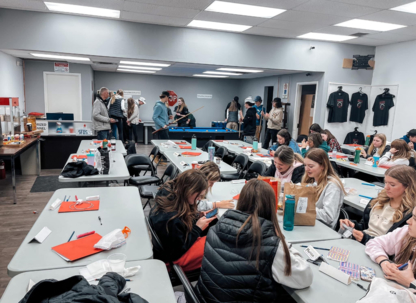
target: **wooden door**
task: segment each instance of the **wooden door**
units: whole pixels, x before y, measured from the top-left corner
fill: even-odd
[[[298,134],[308,135],[309,131],[309,127],[312,125],[313,121],[313,111],[315,94],[307,94],[306,95],[302,95],[301,102],[300,114],[299,119],[299,130]]]

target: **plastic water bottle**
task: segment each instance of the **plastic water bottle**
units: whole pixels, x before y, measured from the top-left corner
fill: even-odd
[[[108,145],[108,140],[106,139],[104,139],[102,145],[103,149],[106,149]]]
[[[94,163],[95,155],[90,152],[90,153],[87,154],[87,164],[90,165],[94,166]]]
[[[286,199],[284,211],[284,219],[283,226],[284,230],[291,231],[293,230],[294,226],[295,206],[295,196],[293,195],[286,195]]]
[[[212,147],[212,143],[208,148],[208,160],[213,162],[215,157],[215,149],[213,145]]]
[[[366,137],[365,146],[369,146],[370,144],[370,135],[367,135]]]
[[[258,141],[256,137],[255,136],[253,143],[253,148],[254,150],[258,150]]]
[[[192,136],[191,145],[192,143],[192,150],[196,150],[197,142],[197,138],[195,134]]]
[[[360,164],[360,158],[361,150],[360,148],[356,148],[355,152],[354,163],[358,164],[359,162]]]
[[[337,151],[335,146],[332,151],[332,158],[335,159],[337,158]]]

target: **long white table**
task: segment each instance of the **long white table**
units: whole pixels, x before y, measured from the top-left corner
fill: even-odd
[[[208,153],[202,151],[184,150],[180,150],[176,152],[178,153],[189,152],[197,152],[202,154],[198,156],[187,157],[182,155],[183,156],[175,156],[175,152],[171,151],[167,152],[164,153],[165,157],[178,168],[181,173],[189,169],[192,169],[192,162],[195,161],[204,161],[208,160]],[[238,172],[235,168],[226,163],[222,161],[221,160],[220,167],[220,172],[226,174],[230,174]],[[181,162],[183,161],[190,165],[184,166],[179,163]]]
[[[360,163],[355,163],[348,161],[349,160],[344,161],[341,159],[334,159],[330,158],[330,160],[341,166],[354,170],[362,172],[377,177],[384,177],[384,175],[386,171],[386,169],[378,167],[374,167],[369,165],[364,164],[367,160],[363,158],[360,158]]]
[[[101,141],[99,140],[82,140],[79,147],[77,151],[77,154],[82,154],[87,153],[86,150],[91,149],[91,148],[96,149],[101,146],[101,142],[100,144],[95,144],[94,141]],[[116,150],[113,152],[122,154],[123,156],[127,155],[127,152],[121,140],[116,140]]]
[[[113,181],[123,181],[129,179],[130,175],[125,162],[123,155],[120,153],[112,153],[112,157],[110,169],[109,174],[102,174],[86,176],[82,176],[77,178],[68,178],[61,175],[58,177],[59,182],[90,182]],[[78,154],[71,154],[68,159],[67,163],[72,162],[72,156]]]
[[[341,147],[342,149],[346,149],[354,153],[355,153],[356,148],[363,148],[365,147],[361,145],[354,147],[355,146],[351,146],[344,144],[342,144]]]
[[[170,303],[175,303],[176,301],[173,289],[164,263],[158,260],[145,260],[143,261],[136,261],[126,262],[126,267],[141,266],[140,270],[135,276],[131,277],[132,281],[127,282],[126,287],[131,288],[130,293],[136,293],[149,302],[155,303],[159,302]],[[64,268],[66,269],[45,270],[33,272],[28,272],[20,274],[12,278],[7,287],[0,301],[2,303],[19,302],[25,295],[30,279],[36,283],[46,279],[64,280],[72,276],[79,275],[79,268]],[[93,281],[90,285],[96,285],[99,281]]]
[[[310,241],[321,241],[341,238],[340,234],[330,228],[321,222],[317,220],[315,226],[295,226],[292,231],[288,231],[284,230],[282,225],[283,219],[282,215],[278,215],[279,224],[287,242],[294,243],[298,243]],[[213,185],[212,192],[208,192],[207,197],[208,201],[214,201],[227,200],[231,199],[236,195],[240,193],[245,184],[234,184],[231,182],[218,182]],[[228,209],[219,209],[218,216],[221,217]]]
[[[346,195],[344,198],[344,203],[352,207],[361,211],[365,211],[364,210],[367,204],[360,203],[361,199],[369,200],[358,195],[362,195],[374,198],[377,197],[378,193],[384,188],[377,186],[373,186],[363,185],[363,183],[369,184],[367,182],[353,178],[346,178],[341,180],[345,182],[343,187],[354,189],[357,191],[357,195]]]
[[[151,140],[151,142],[154,146],[158,146],[160,151],[164,156],[165,152],[177,152],[192,151],[196,151],[200,152],[203,151],[199,148],[196,148],[196,150],[186,149],[182,149],[178,146],[180,145],[169,146],[163,145],[168,141],[179,142],[183,142],[187,143],[180,146],[190,146],[192,145],[188,142],[184,140]]]
[[[221,147],[225,147],[230,153],[239,154],[244,154],[249,149],[245,149],[241,148],[242,146],[251,148],[254,146],[253,145],[240,140],[224,140],[221,142],[217,140],[211,140],[216,146]],[[273,157],[263,157],[256,155],[259,154],[268,155],[269,153],[268,149],[261,148],[258,153],[252,153],[248,154],[250,162],[261,161],[263,162],[268,166],[272,165]]]
[[[347,303],[354,303],[365,296],[366,292],[353,283],[346,285],[319,271],[319,266],[310,263],[313,273],[313,282],[311,286],[300,290],[296,290],[283,286],[298,303],[320,303],[324,301],[328,302]],[[334,246],[350,250],[348,261],[349,262],[362,266],[367,266],[374,269],[378,278],[383,278],[383,274],[381,268],[368,257],[365,253],[365,246],[355,240],[345,239],[308,243],[295,244],[293,245],[302,255],[306,260],[308,257],[304,252],[304,248],[300,245],[310,245],[325,248],[330,248]],[[327,251],[319,250],[331,266],[338,268],[339,262],[333,261],[327,259]],[[361,280],[358,283],[368,289],[369,282]]]
[[[106,258],[112,253],[125,253],[128,261],[135,261],[153,258],[152,248],[145,222],[140,196],[136,187],[97,187],[95,188],[83,188],[61,189],[56,191],[49,201],[8,265],[8,275],[12,277],[23,272],[76,267],[84,266],[95,261]],[[67,242],[74,230],[73,241],[77,235],[92,231],[104,236],[115,229],[122,229],[126,226],[131,229],[131,234],[127,240],[127,244],[119,248],[103,252],[72,262],[67,262],[50,248]],[[89,196],[100,195],[100,206],[98,211],[87,211],[72,213],[58,213],[58,209],[51,211],[48,207],[58,198],[62,200],[66,196],[71,196],[70,200],[74,201],[75,194],[81,199]],[[51,231],[50,235],[41,243],[29,243],[46,225]],[[101,225],[97,216],[101,216]]]

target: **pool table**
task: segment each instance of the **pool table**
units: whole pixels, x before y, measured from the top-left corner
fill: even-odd
[[[174,127],[170,126],[169,129],[169,133],[170,139],[181,140],[185,140],[191,143],[192,136],[195,134],[197,138],[197,147],[202,147],[210,140],[239,140],[239,135],[238,131],[226,128],[212,127],[192,127],[194,128],[186,127]]]

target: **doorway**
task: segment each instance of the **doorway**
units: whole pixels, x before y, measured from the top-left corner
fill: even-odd
[[[273,86],[268,86],[264,87],[264,98],[263,105],[265,109],[266,107],[266,112],[269,113],[272,108],[272,104],[274,88]],[[262,141],[260,142],[263,142],[263,140],[267,131],[267,123],[263,123],[264,128],[264,132],[263,129],[261,135],[262,137]]]
[[[316,106],[315,105],[315,100],[317,100],[317,92],[318,82],[311,82],[309,83],[298,83],[297,88],[295,102],[295,111],[293,129],[293,138],[297,139],[298,135],[308,135],[309,131],[309,127],[313,124]]]

